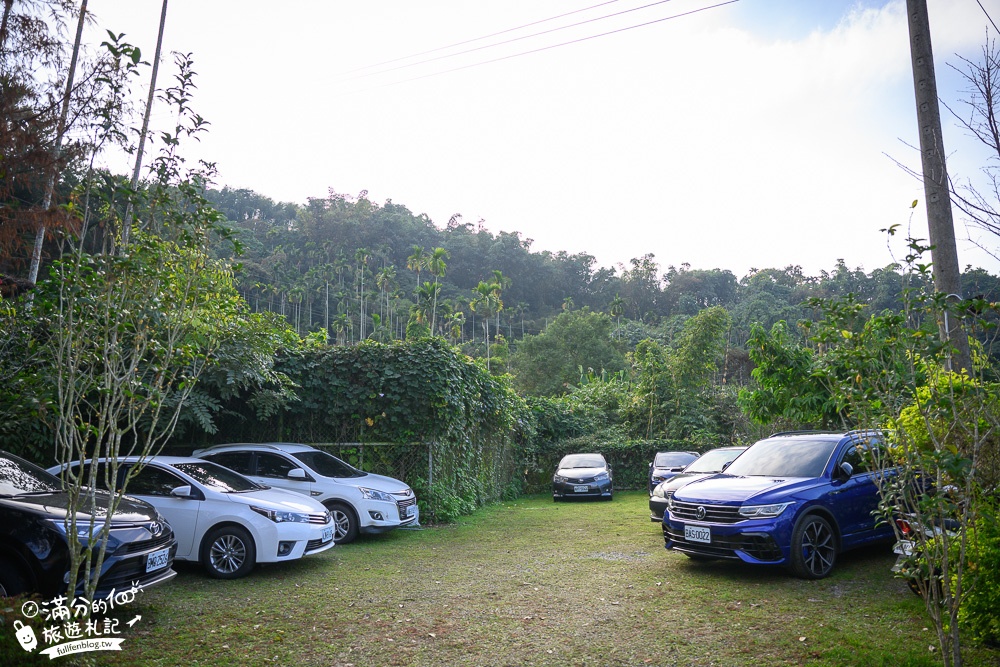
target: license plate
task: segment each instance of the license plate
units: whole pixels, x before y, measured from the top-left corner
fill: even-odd
[[[694,542],[709,543],[711,542],[711,533],[708,527],[685,525],[684,530],[684,535],[686,540]]]
[[[327,527],[323,529],[321,542],[325,543],[333,539],[333,527]]]
[[[169,559],[170,549],[166,548],[149,554],[147,558],[146,569],[147,573],[160,569],[168,565]]]
[[[414,506],[408,506],[403,508],[403,514],[402,518],[407,518],[413,515],[414,511]]]
[[[588,492],[589,490],[589,486],[587,485],[578,485],[574,486],[574,492],[583,493]]]

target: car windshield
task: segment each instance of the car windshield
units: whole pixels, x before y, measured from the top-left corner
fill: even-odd
[[[366,476],[368,473],[357,469],[338,458],[323,451],[316,450],[314,451],[292,452],[294,457],[321,475],[334,478],[353,478]]]
[[[606,466],[605,460],[599,455],[568,455],[562,459],[559,465],[559,469],[574,468],[602,468]]]
[[[0,496],[13,496],[37,493],[46,493],[62,491],[59,479],[42,469],[15,457],[0,456]]]
[[[836,438],[817,439],[801,438],[790,439],[776,438],[757,442],[749,448],[728,467],[725,472],[732,475],[741,476],[796,477],[808,478],[820,477],[838,443]]]
[[[200,462],[177,463],[172,466],[200,483],[215,490],[225,493],[240,493],[260,490],[267,487],[258,484],[240,474],[209,461],[198,461]]]
[[[654,461],[654,467],[670,467],[685,466],[698,458],[687,452],[665,452],[656,454]]]
[[[734,460],[743,450],[741,449],[721,449],[707,452],[685,468],[685,473],[710,473],[721,472],[724,466]]]

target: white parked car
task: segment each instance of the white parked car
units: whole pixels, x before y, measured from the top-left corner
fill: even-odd
[[[143,465],[136,469],[140,461],[139,457],[122,457],[114,487],[121,488],[125,475],[129,475],[125,493],[152,504],[172,526],[177,542],[176,560],[199,561],[212,577],[233,579],[248,575],[257,563],[285,562],[334,547],[332,517],[323,505],[309,498],[278,489],[270,489],[219,465],[201,459],[188,457],[157,456],[143,460]],[[105,480],[105,459],[98,459],[97,480]],[[62,466],[55,466],[48,470],[59,477]],[[79,462],[69,465],[79,471]],[[84,463],[85,474],[91,461]]]
[[[359,533],[381,533],[398,527],[419,525],[419,510],[414,492],[404,482],[390,477],[364,472],[328,453],[307,445],[290,443],[267,443],[263,444],[226,444],[195,451],[193,455],[225,466],[260,483],[294,491],[318,500],[332,513],[335,524],[335,540],[339,545],[353,541]]]

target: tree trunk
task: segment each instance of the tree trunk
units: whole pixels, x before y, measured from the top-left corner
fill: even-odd
[[[51,205],[57,180],[62,141],[66,128],[72,91],[87,10],[87,0],[82,0],[72,54],[66,81],[66,85],[54,144],[54,159],[48,179],[42,205],[43,212],[47,212]],[[43,221],[37,230],[30,265],[28,279],[32,283],[36,283],[40,264],[46,229]]]
[[[127,247],[129,243],[132,221],[134,202],[134,194],[137,189],[144,152],[144,147],[148,131],[152,105],[154,100],[165,22],[167,11],[168,0],[163,0],[156,47],[152,67],[151,79],[136,156],[130,187],[131,192],[123,222],[121,247],[123,252]]]

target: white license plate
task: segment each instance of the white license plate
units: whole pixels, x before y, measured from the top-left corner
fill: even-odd
[[[166,548],[149,554],[147,558],[146,571],[148,573],[162,568],[168,565],[170,549]]]
[[[685,525],[684,530],[684,535],[686,540],[694,542],[709,543],[711,542],[711,533],[708,527]]]
[[[589,490],[589,486],[587,485],[578,485],[574,486],[574,492],[583,493],[588,492]]]
[[[324,543],[329,541],[333,539],[333,527],[327,527],[323,529],[322,537],[321,541]]]

